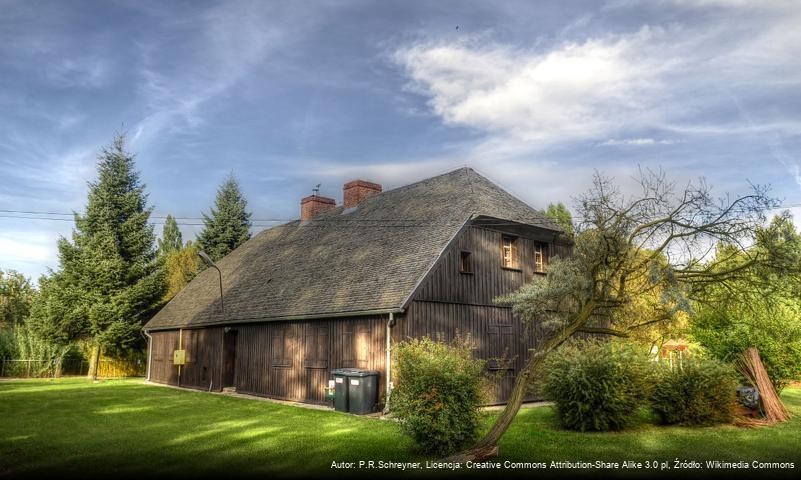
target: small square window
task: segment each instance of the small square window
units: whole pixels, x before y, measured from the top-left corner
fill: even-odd
[[[471,274],[473,273],[472,256],[471,252],[467,251],[461,251],[460,256],[459,269],[460,273]]]

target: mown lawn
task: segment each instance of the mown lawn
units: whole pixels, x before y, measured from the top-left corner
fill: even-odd
[[[135,380],[106,381],[96,384],[80,379],[0,381],[0,476],[51,474],[100,477],[139,476],[155,472],[163,476],[208,476],[234,472],[239,475],[330,473],[331,461],[385,460],[398,461],[424,460],[392,422],[358,417],[327,411],[311,410],[277,404],[147,385]],[[792,461],[797,465],[795,471],[783,473],[795,475],[801,462],[801,389],[787,389],[782,397],[796,416],[789,423],[769,428],[744,429],[727,426],[704,428],[658,427],[644,413],[636,427],[621,433],[583,434],[559,430],[551,407],[525,409],[519,416],[501,444],[501,460],[529,462],[559,460],[613,461],[700,460]],[[487,413],[487,423],[498,413]],[[376,472],[360,471],[374,477]],[[537,472],[519,471],[531,476]]]

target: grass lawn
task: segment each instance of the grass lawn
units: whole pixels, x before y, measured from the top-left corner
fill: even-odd
[[[178,476],[208,476],[230,472],[263,476],[269,473],[298,474],[316,472],[329,474],[331,462],[369,460],[414,461],[424,460],[392,422],[358,417],[327,411],[311,410],[265,402],[147,385],[137,380],[116,380],[93,384],[82,379],[0,381],[0,476],[51,474],[91,476],[137,476],[148,473]],[[788,461],[801,465],[801,389],[787,389],[782,396],[796,417],[788,423],[768,428],[746,429],[731,427],[687,428],[654,426],[645,413],[634,428],[620,433],[584,434],[560,430],[550,406],[523,410],[500,445],[501,460],[530,462],[558,460],[615,461],[681,460]],[[487,423],[498,413],[487,413]],[[523,470],[529,477],[538,473]],[[361,471],[372,476],[377,472]]]

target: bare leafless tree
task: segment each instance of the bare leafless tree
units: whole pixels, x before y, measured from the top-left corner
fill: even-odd
[[[743,278],[758,281],[759,276],[752,275],[754,269],[788,267],[780,249],[775,247],[776,233],[766,226],[768,213],[780,206],[778,200],[770,196],[767,187],[751,184],[747,195],[715,197],[709,185],[703,180],[678,186],[661,171],[641,170],[637,178],[639,189],[637,195],[623,195],[608,178],[596,173],[591,189],[576,201],[577,223],[572,257],[552,259],[547,275],[502,298],[498,302],[510,305],[522,321],[537,322],[546,333],[517,376],[507,405],[487,434],[471,450],[455,455],[454,460],[481,459],[497,454],[497,443],[513,421],[534,379],[538,377],[548,354],[577,332],[627,336],[632,331],[655,323],[671,321],[679,312],[691,313],[690,301],[709,285],[743,288]],[[647,320],[634,321],[618,313],[633,301],[657,293]]]

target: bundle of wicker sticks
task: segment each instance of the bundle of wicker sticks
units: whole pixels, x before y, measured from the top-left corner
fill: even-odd
[[[779,397],[770,380],[756,348],[751,347],[744,351],[736,362],[737,370],[758,390],[764,418],[739,417],[735,423],[742,426],[754,426],[770,425],[789,420],[790,415]]]

